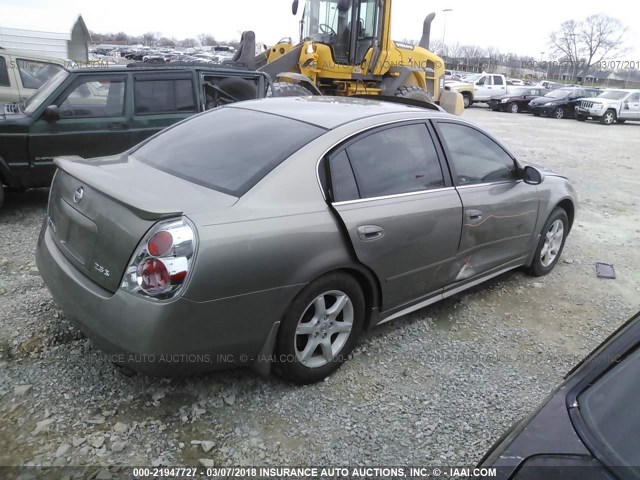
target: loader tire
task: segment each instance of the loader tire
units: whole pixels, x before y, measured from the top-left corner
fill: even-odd
[[[239,101],[255,99],[257,95],[257,89],[255,83],[239,78],[228,77],[219,81],[217,86],[219,88]]]
[[[399,87],[395,94],[395,96],[407,98],[421,101],[430,103],[434,103],[432,98],[430,94],[426,91],[416,86],[403,86]]]
[[[272,87],[270,87],[267,93],[267,97],[290,97],[309,96],[313,95],[311,91],[299,84],[290,83],[286,82],[275,82]]]

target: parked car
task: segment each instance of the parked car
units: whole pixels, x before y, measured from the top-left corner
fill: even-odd
[[[553,90],[542,97],[534,99],[529,103],[528,108],[535,116],[546,115],[557,119],[570,118],[574,116],[575,107],[581,99],[595,97],[600,93],[600,90],[591,88],[583,88],[567,87]]]
[[[264,97],[268,82],[265,74],[243,70],[202,67],[183,67],[167,68],[146,66],[139,68],[107,68],[62,69],[22,105],[0,105],[0,200],[4,185],[16,188],[43,187],[49,186],[55,169],[53,158],[62,155],[76,155],[87,158],[122,152],[161,130],[199,112],[234,101]]]
[[[319,96],[260,100],[228,105],[197,116],[168,129],[124,154],[98,159],[60,158],[36,254],[39,271],[55,299],[84,332],[105,350],[117,353],[127,368],[157,374],[175,374],[242,365],[268,371],[273,361],[278,372],[294,382],[307,383],[324,379],[345,360],[364,330],[410,313],[515,268],[526,267],[535,277],[549,273],[558,261],[575,216],[576,194],[566,178],[516,160],[498,141],[474,125],[442,112],[377,101]]]
[[[492,74],[475,74],[463,77],[463,82],[451,82],[449,81],[445,83],[445,89],[458,92],[463,96],[465,109],[466,108],[476,102],[489,103],[492,96],[503,95],[508,93],[507,82],[504,75]]]
[[[518,86],[524,86],[526,82],[520,79],[508,78],[507,81],[507,85]]]
[[[640,387],[637,379],[640,375],[640,312],[628,321],[568,374],[562,384],[534,411],[515,425],[501,437],[480,462],[482,468],[496,468],[496,475],[487,478],[502,480],[519,480],[541,478],[548,480],[572,479],[597,480],[640,479],[640,451],[637,440],[640,427],[640,417],[637,413],[637,401],[640,395]]]
[[[48,80],[64,67],[64,60],[45,56],[35,55],[32,52],[0,48],[0,103],[22,102],[30,96]]]
[[[590,117],[594,120],[598,120],[603,124],[609,125],[615,122],[622,124],[628,120],[640,121],[640,90],[608,90],[602,93],[595,98],[581,101],[575,109],[575,116],[578,121],[583,121]]]
[[[546,95],[549,91],[538,87],[518,87],[512,89],[509,93],[502,95],[492,97],[489,103],[489,107],[494,111],[503,111],[515,113],[527,111],[528,103],[533,99]]]
[[[560,88],[566,87],[566,85],[560,83],[548,81],[542,81],[536,85],[549,90],[554,90]]]

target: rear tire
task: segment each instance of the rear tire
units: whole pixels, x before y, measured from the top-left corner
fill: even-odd
[[[2,207],[4,199],[4,188],[2,183],[0,179],[0,208]]]
[[[272,86],[267,93],[267,97],[293,97],[310,96],[314,94],[302,85],[286,82],[276,82]]]
[[[576,120],[583,122],[586,121],[587,117],[583,115],[579,114],[576,115]]]
[[[605,112],[600,118],[600,123],[606,125],[610,125],[614,123],[617,119],[617,116],[615,111],[611,109]]]
[[[561,255],[569,230],[569,224],[568,217],[564,209],[560,208],[554,209],[544,225],[540,239],[535,251],[532,263],[528,271],[530,275],[537,277],[544,276],[551,272],[557,263]]]
[[[621,124],[623,124],[627,121],[624,119],[616,119],[616,123]]]
[[[290,305],[279,330],[276,348],[277,358],[274,369],[279,375],[297,384],[308,384],[321,381],[339,368],[356,344],[363,328],[365,316],[365,301],[361,287],[353,277],[343,273],[331,273],[317,279],[302,290]]]

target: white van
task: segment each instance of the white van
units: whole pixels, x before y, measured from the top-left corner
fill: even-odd
[[[51,77],[63,68],[65,60],[50,57],[35,55],[31,52],[25,51],[4,49],[0,47],[0,103],[9,103],[23,101],[30,96]]]

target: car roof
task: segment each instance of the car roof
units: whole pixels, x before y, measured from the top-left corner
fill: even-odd
[[[226,67],[222,68],[216,65],[198,64],[200,65],[178,65],[174,66],[156,65],[142,66],[144,65],[138,65],[130,67],[124,65],[102,66],[103,64],[98,63],[96,64],[90,64],[84,67],[71,67],[66,69],[70,72],[89,73],[107,73],[153,71],[156,72],[170,71],[201,70],[225,72],[236,72],[240,71],[250,73],[254,73],[257,71],[233,67]]]
[[[286,97],[252,100],[231,104],[226,107],[246,109],[280,116],[307,123],[327,129],[333,129],[342,125],[366,118],[391,114],[406,113],[408,117],[413,116],[418,116],[426,118],[456,118],[449,114],[435,110],[388,102],[350,97],[314,96],[306,97]]]

